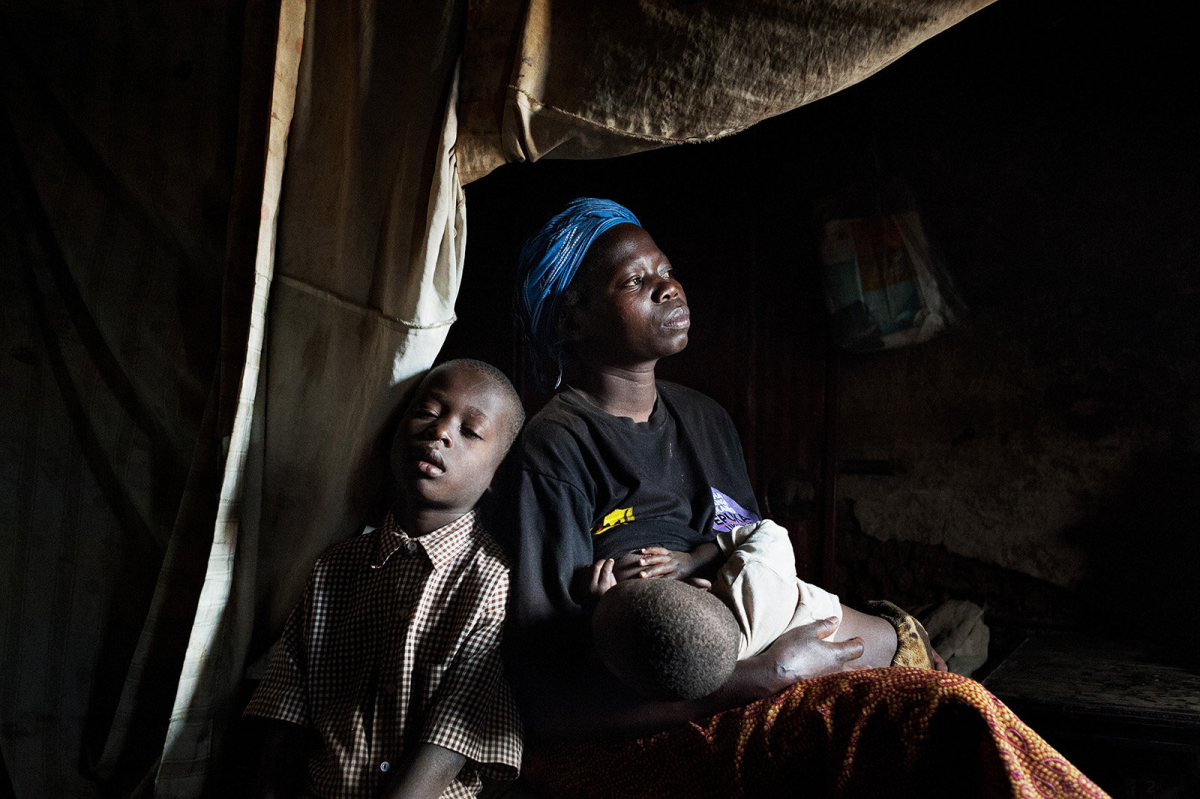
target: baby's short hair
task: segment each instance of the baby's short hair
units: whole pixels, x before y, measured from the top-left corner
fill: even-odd
[[[708,695],[724,684],[735,669],[739,642],[739,628],[731,611],[712,594],[677,580],[661,578],[625,580],[607,591],[597,604],[592,622],[594,643],[602,661],[623,682],[647,697],[670,700],[693,699]]]

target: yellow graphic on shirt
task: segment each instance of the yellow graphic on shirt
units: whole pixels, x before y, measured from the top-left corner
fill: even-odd
[[[635,519],[632,508],[616,509],[606,515],[597,527],[593,531],[593,535],[600,535],[617,526],[631,522]]]

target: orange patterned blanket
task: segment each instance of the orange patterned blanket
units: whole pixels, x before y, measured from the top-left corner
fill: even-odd
[[[901,667],[836,674],[801,682],[770,698],[694,723],[637,740],[581,745],[541,745],[527,752],[524,772],[532,786],[547,795],[580,799],[616,797],[887,797],[898,796],[1011,797],[1106,797],[1104,793],[977,682],[958,675]]]

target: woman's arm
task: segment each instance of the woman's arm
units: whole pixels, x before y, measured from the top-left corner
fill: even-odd
[[[836,632],[830,637],[830,641],[843,641],[855,638],[861,639],[864,644],[864,650],[860,665],[872,667],[885,667],[890,666],[897,650],[897,638],[895,628],[887,621],[879,617],[863,613],[842,605],[843,618]]]
[[[646,735],[703,718],[771,696],[800,680],[851,669],[864,650],[860,639],[835,643],[827,640],[837,627],[830,619],[789,630],[762,654],[739,662],[731,678],[718,691],[702,699],[678,702],[645,701],[623,703],[610,697],[603,701],[580,697],[565,697],[544,693],[524,707],[527,730],[532,738],[563,740]]]
[[[510,610],[510,619],[519,630],[546,622],[571,617],[581,612],[580,597],[573,595],[573,587],[586,589],[586,585],[575,586],[576,574],[582,569],[589,569],[594,561],[590,531],[591,505],[586,494],[572,482],[522,468],[509,499],[509,514],[502,537],[509,541],[509,550],[513,558],[513,600]]]

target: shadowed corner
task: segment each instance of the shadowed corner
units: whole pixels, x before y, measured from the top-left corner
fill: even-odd
[[[1088,619],[1100,634],[1116,638],[1141,638],[1165,660],[1200,673],[1200,623],[1193,615],[1200,602],[1200,582],[1196,578],[1196,564],[1200,562],[1200,452],[1176,448],[1167,451],[1144,451],[1135,456],[1095,513],[1068,531],[1068,538],[1087,553],[1088,570],[1078,590],[1092,609]]]

